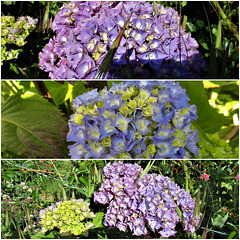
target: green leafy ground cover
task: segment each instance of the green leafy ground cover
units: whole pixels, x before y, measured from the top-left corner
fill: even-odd
[[[119,239],[132,238],[143,238],[132,235],[129,228],[126,233],[120,231],[114,227],[110,229],[103,224],[103,218],[106,211],[106,205],[94,203],[93,198],[94,192],[98,190],[104,180],[102,174],[102,170],[107,163],[116,161],[97,160],[89,161],[67,160],[1,160],[1,184],[2,188],[1,197],[1,238],[31,238],[35,239],[44,238],[71,238],[108,239],[115,238]],[[148,173],[154,173],[169,177],[182,188],[189,192],[196,202],[200,207],[201,223],[195,233],[191,234],[182,230],[181,223],[175,227],[177,232],[173,238],[191,238],[198,239],[202,238],[231,239],[239,239],[239,182],[238,178],[239,170],[239,161],[235,160],[218,160],[190,161],[164,160],[152,162],[152,165]],[[81,235],[77,236],[68,234],[60,234],[58,227],[44,233],[40,232],[41,225],[39,223],[39,212],[52,204],[62,200],[79,199],[81,198],[90,203],[89,208],[97,215],[93,220],[94,227],[90,229],[88,235]],[[138,163],[144,170],[149,162],[145,160],[131,160],[124,163]],[[151,232],[146,235],[147,238],[160,238],[160,234]],[[209,175],[209,180],[199,178],[203,174]]]

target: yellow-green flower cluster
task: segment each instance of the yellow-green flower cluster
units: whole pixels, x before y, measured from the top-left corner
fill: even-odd
[[[1,66],[3,62],[3,61],[12,59],[17,58],[18,55],[20,51],[20,49],[9,49],[7,48],[7,44],[12,44],[16,45],[20,47],[26,44],[25,40],[32,30],[35,29],[36,25],[38,21],[37,19],[34,19],[28,16],[25,16],[19,17],[16,22],[14,16],[1,16]]]
[[[94,213],[90,211],[89,207],[89,203],[81,199],[76,200],[72,199],[68,201],[62,201],[52,205],[45,209],[40,211],[39,218],[40,216],[40,223],[42,226],[41,232],[43,233],[53,229],[56,227],[60,230],[60,233],[70,233],[76,235],[83,235],[87,236],[88,230],[94,227],[93,223],[86,219],[91,219],[97,217]]]

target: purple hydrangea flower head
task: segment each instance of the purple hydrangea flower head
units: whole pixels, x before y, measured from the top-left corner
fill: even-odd
[[[195,200],[183,189],[173,182],[170,178],[155,174],[146,174],[140,178],[143,169],[138,164],[126,164],[120,161],[112,163],[112,166],[109,162],[103,169],[104,180],[98,192],[94,192],[94,201],[103,204],[108,204],[106,215],[105,213],[104,225],[111,227],[116,226],[120,231],[124,231],[129,227],[133,234],[138,236],[147,234],[149,229],[154,232],[157,231],[164,237],[168,238],[176,233],[175,228],[177,223],[182,222],[185,231],[194,232],[195,228],[198,224],[200,219],[199,215],[195,216]]]
[[[188,96],[178,83],[171,81],[148,81],[144,82],[138,81],[128,81],[118,84],[113,84],[109,91],[105,88],[99,92],[95,89],[79,96],[73,100],[73,106],[75,113],[70,117],[69,124],[69,132],[67,136],[67,141],[76,143],[69,146],[71,159],[76,159],[99,158],[97,159],[112,158],[116,159],[153,158],[155,159],[168,158],[168,159],[190,157],[194,155],[198,156],[197,137],[197,131],[193,132],[190,127],[191,121],[196,119],[196,107],[188,104]]]
[[[56,34],[49,42],[40,54],[40,68],[49,73],[49,77],[53,79],[93,79],[96,72],[110,48],[124,27],[126,22],[128,22],[117,50],[110,65],[108,74],[105,78],[128,78],[126,69],[130,66],[133,76],[137,78],[199,78],[205,70],[205,64],[199,55],[197,42],[187,33],[179,26],[180,18],[177,12],[171,8],[166,9],[159,4],[156,4],[157,10],[157,16],[154,9],[154,5],[143,1],[120,1],[116,2],[102,1],[95,2],[87,1],[73,1],[64,5],[57,14],[53,22],[52,27]]]

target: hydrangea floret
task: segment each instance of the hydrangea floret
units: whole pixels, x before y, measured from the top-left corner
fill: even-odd
[[[89,206],[90,204],[82,199],[70,199],[72,200],[58,202],[40,211],[39,215],[40,219],[40,223],[42,227],[41,232],[44,233],[51,230],[55,227],[59,229],[61,234],[68,233],[75,235],[82,235],[87,236],[89,229],[93,228],[94,224],[89,220],[96,217],[94,213],[90,211]]]
[[[180,17],[176,11],[172,8],[165,8],[159,4],[156,4],[156,15],[153,3],[148,3],[144,1],[120,1],[116,2],[106,1],[93,1],[77,2],[73,1],[64,5],[60,10],[53,21],[52,28],[56,33],[56,36],[52,38],[40,54],[40,68],[46,72],[49,72],[49,77],[53,79],[90,79],[94,78],[98,69],[109,49],[125,26],[125,23],[128,23],[116,52],[111,63],[108,74],[105,78],[129,78],[127,69],[131,69],[130,75],[139,78],[199,78],[205,70],[205,63],[201,58],[197,49],[198,47],[196,40],[179,25]]]
[[[1,16],[1,64],[2,66],[4,60],[9,60],[17,58],[20,51],[20,49],[8,49],[8,45],[11,44],[18,45],[16,46],[21,47],[26,44],[25,40],[30,33],[30,32],[34,30],[38,21],[38,19],[34,19],[28,16],[23,16],[19,17],[15,22],[15,16]]]
[[[195,200],[185,190],[181,188],[167,177],[155,174],[145,174],[141,179],[140,176],[143,170],[138,164],[125,164],[120,161],[112,163],[111,166],[109,162],[103,169],[103,173],[105,181],[99,189],[99,192],[94,192],[94,201],[99,203],[108,205],[104,220],[104,225],[110,227],[115,226],[120,230],[126,232],[128,226],[133,234],[138,236],[148,234],[149,230],[160,233],[162,237],[168,238],[176,233],[175,228],[177,223],[180,222],[184,225],[184,230],[193,233],[200,220],[200,216],[195,214]]]
[[[98,159],[110,158],[119,159],[146,158],[146,159],[177,158],[191,157],[191,154],[198,155],[197,139],[197,131],[194,132],[190,129],[191,121],[197,119],[195,105],[188,105],[188,96],[178,83],[171,81],[128,81],[118,84],[113,84],[109,91],[105,88],[99,92],[95,89],[79,96],[73,100],[73,108],[77,111],[71,117],[69,121],[69,132],[67,136],[67,141],[75,142],[74,145],[69,146],[71,159],[87,159],[91,158]]]

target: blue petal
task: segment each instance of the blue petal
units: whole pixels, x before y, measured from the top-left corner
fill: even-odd
[[[168,127],[169,128],[163,128],[163,126],[159,125],[158,128],[158,132],[157,130],[156,135],[159,139],[164,140],[165,140],[171,137],[174,132],[176,132],[176,130],[172,130],[172,129]]]
[[[83,129],[82,126],[76,125],[69,122],[69,124],[68,124],[70,129],[69,133],[67,135],[67,141],[73,141],[77,143],[84,144],[85,142],[85,138],[83,133]]]
[[[138,120],[135,122],[135,125],[139,132],[143,134],[144,135],[148,132],[149,132],[148,124],[149,126],[152,122],[144,118],[142,118]]]
[[[107,119],[103,117],[100,119],[102,119],[100,127],[100,135],[99,139],[101,140],[106,137],[112,136],[115,133],[119,133],[119,132],[115,127],[111,125],[112,121],[112,120]]]
[[[99,158],[105,151],[105,150],[100,143],[95,142],[95,141],[91,140],[85,147],[85,148],[90,151],[85,155],[85,158],[91,158],[91,157],[95,158]]]
[[[86,137],[85,135],[86,140],[88,140],[89,139],[98,141],[99,139],[100,134],[99,132],[99,128],[96,126],[92,126],[91,124],[87,123],[86,125],[85,132]]]
[[[126,140],[124,135],[122,131],[118,136],[112,136],[112,145],[110,147],[110,151],[112,155],[114,155],[120,153],[125,152],[126,146]]]
[[[186,145],[187,149],[197,156],[199,156],[198,150],[199,150],[196,144],[199,139],[197,138],[198,134],[198,133],[197,129],[193,134],[190,135],[189,133],[186,137]]]
[[[68,147],[70,151],[70,154],[69,154],[71,157],[71,159],[79,159],[84,158],[84,156],[88,151],[84,148],[85,147],[81,144],[76,143],[76,144],[69,146]]]
[[[83,103],[86,106],[90,104],[92,104],[96,102],[99,98],[99,94],[100,95],[97,91],[97,89],[94,89],[94,90],[84,93],[76,98],[73,102],[75,106],[80,106],[78,105]]]
[[[157,137],[152,137],[153,140],[155,144],[159,149],[157,153],[156,158],[160,158],[171,157],[177,152],[178,148],[174,148],[173,145],[173,141],[175,137],[172,138],[168,140],[162,140]]]
[[[112,123],[111,126],[117,127],[120,130],[126,135],[128,134],[128,127],[129,123],[133,120],[130,118],[126,118],[126,117],[122,115],[121,115],[118,111],[117,116]]]
[[[157,122],[159,122],[163,124],[164,122],[164,120],[162,116],[162,109],[165,105],[165,103],[157,104],[159,103],[154,103],[152,108],[153,108],[154,115],[153,113],[152,119]]]

